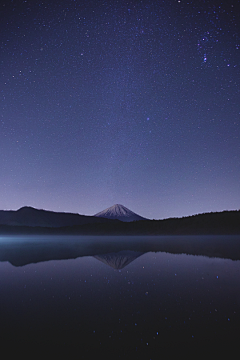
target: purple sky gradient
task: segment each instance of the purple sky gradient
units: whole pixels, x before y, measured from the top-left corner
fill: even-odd
[[[239,2],[197,1],[44,1],[8,1],[0,5],[1,59],[0,158],[0,209],[17,209],[26,205],[55,211],[76,212],[81,214],[92,215],[117,203],[122,204],[142,216],[155,219],[185,216],[205,212],[240,209],[240,9]]]

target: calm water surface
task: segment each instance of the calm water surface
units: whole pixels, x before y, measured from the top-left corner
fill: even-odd
[[[174,254],[157,251],[146,251],[146,240],[151,250],[151,240],[141,239],[143,246],[128,246],[132,239],[108,238],[103,245],[95,238],[42,238],[5,237],[0,239],[0,312],[1,346],[17,351],[45,349],[58,352],[74,350],[81,354],[81,358],[90,359],[94,353],[103,354],[107,357],[114,354],[114,358],[131,358],[158,359],[160,354],[178,349],[184,352],[188,349],[195,351],[211,346],[212,352],[222,348],[230,350],[238,344],[240,319],[240,261],[182,254]],[[125,242],[124,246],[115,247],[110,246],[114,241],[118,244]],[[109,247],[110,252],[105,251]]]

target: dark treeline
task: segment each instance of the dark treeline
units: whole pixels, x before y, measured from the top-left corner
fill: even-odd
[[[117,220],[113,220],[106,223],[85,224],[76,226],[68,226],[57,228],[37,227],[15,226],[0,225],[0,234],[68,234],[91,235],[206,235],[219,235],[230,234],[228,235],[240,234],[240,210],[236,211],[227,211],[201,214],[180,218],[171,218],[163,220],[145,220],[130,222],[121,222]]]

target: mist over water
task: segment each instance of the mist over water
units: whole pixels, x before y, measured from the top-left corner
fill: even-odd
[[[78,351],[82,358],[88,358],[95,352],[109,356],[116,352],[118,358],[156,358],[165,351],[169,352],[175,347],[197,350],[206,345],[216,349],[225,345],[231,348],[236,345],[240,318],[240,261],[210,257],[181,254],[174,254],[152,250],[146,251],[148,246],[156,247],[157,239],[141,238],[137,244],[137,238],[110,237],[105,240],[87,237],[56,238],[16,238],[0,238],[1,261],[0,266],[0,283],[1,289],[0,302],[1,342],[11,350],[13,342],[19,348],[29,349],[34,346],[42,349],[47,347],[56,353],[63,351]]]

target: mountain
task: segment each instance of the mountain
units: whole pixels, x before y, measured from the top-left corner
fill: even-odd
[[[31,207],[24,207],[16,211],[0,211],[0,234],[32,234],[65,235],[135,235],[141,236],[148,235],[240,235],[240,210],[235,210],[212,213],[206,213],[180,218],[171,218],[160,220],[151,220],[145,219],[126,208],[120,205],[116,205],[108,209],[93,216],[87,216],[76,214],[55,212],[35,209]],[[135,220],[145,220],[143,221],[133,221]]]
[[[86,216],[72,213],[56,212],[36,209],[32,207],[25,206],[15,211],[12,210],[8,211],[0,210],[0,225],[17,226],[42,227],[48,227],[52,228],[68,226],[76,226],[95,223],[109,222],[111,220],[105,219],[98,219],[93,216]]]
[[[94,215],[96,217],[98,217],[110,219],[116,219],[125,222],[129,222],[141,220],[146,220],[148,219],[144,218],[137,214],[133,212],[127,208],[122,205],[118,204],[116,204],[111,207],[104,210]]]

